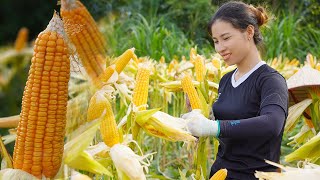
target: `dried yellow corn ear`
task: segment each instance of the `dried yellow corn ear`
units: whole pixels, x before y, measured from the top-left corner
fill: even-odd
[[[13,157],[14,168],[23,170],[39,178],[43,175],[48,178],[53,178],[59,170],[61,164],[64,147],[64,139],[66,120],[66,115],[68,96],[68,85],[70,70],[70,64],[67,47],[64,37],[63,24],[58,15],[54,14],[47,28],[39,34],[35,42],[34,48],[34,52],[28,78],[23,95],[22,104],[22,109],[20,115],[21,119],[19,122]]]

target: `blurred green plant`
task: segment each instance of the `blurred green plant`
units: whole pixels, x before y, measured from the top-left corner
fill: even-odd
[[[127,18],[122,21],[115,21],[112,27],[108,27],[105,31],[107,38],[108,43],[109,51],[108,53],[114,55],[112,56],[117,56],[123,53],[127,48],[135,47],[135,53],[139,56],[149,56],[154,59],[159,60],[163,55],[166,60],[170,60],[177,56],[188,55],[190,49],[194,44],[193,42],[188,40],[184,33],[175,26],[175,24],[169,22],[163,17],[156,17],[152,18],[148,21],[142,14],[134,14]]]
[[[311,53],[316,56],[320,56],[320,51],[318,50],[318,46],[320,43],[320,30],[313,28],[309,26],[302,26],[303,18],[300,13],[296,14],[288,14],[284,11],[283,11],[277,15],[276,19],[272,20],[268,27],[262,30],[263,35],[265,44],[265,52],[263,56],[266,59],[270,59],[276,57],[287,57],[290,59],[296,58],[303,62],[307,54]]]

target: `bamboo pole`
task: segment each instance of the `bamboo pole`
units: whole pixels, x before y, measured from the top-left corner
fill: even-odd
[[[10,128],[17,127],[18,125],[18,123],[20,119],[20,115],[16,115],[14,116],[4,117],[0,118],[0,128]]]

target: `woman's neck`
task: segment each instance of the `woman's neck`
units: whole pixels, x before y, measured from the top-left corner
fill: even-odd
[[[237,73],[239,77],[240,77],[248,72],[261,61],[260,58],[260,56],[258,51],[256,48],[249,52],[248,54],[241,62],[237,64],[237,69],[238,67]]]

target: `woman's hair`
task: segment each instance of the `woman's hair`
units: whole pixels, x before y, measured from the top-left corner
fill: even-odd
[[[211,37],[212,35],[211,28],[214,23],[218,20],[220,20],[231,23],[233,27],[242,31],[242,32],[246,30],[246,28],[250,25],[254,26],[254,37],[253,37],[255,45],[259,45],[263,40],[262,36],[260,32],[259,27],[263,25],[268,22],[268,17],[264,8],[262,7],[254,7],[254,6],[243,3],[243,2],[242,2],[233,1],[226,3],[221,6],[214,15],[208,25],[208,31]]]

